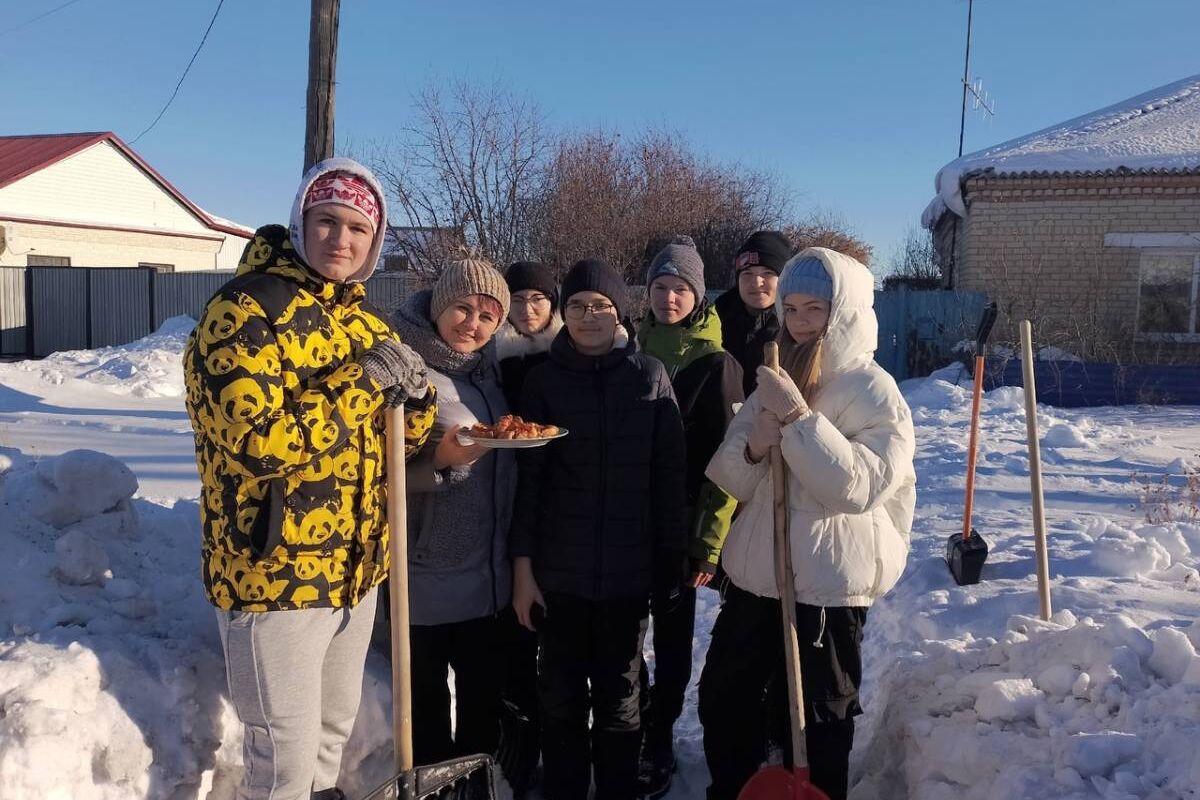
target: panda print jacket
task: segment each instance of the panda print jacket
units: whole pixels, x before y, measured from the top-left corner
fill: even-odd
[[[380,386],[357,366],[356,357],[381,339],[397,336],[381,315],[367,306],[363,284],[326,282],[299,259],[282,225],[260,228],[245,249],[236,275],[211,298],[183,354],[187,409],[195,434],[196,456],[201,478],[202,572],[208,600],[219,609],[255,612],[355,605],[388,575],[383,416]],[[436,413],[436,393],[431,386],[424,402],[406,407],[405,454],[411,456],[427,441]]]

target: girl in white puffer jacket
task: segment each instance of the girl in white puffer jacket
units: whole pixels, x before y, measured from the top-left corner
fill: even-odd
[[[788,513],[806,717],[806,738],[813,782],[834,800],[846,797],[848,764],[862,672],[860,647],[867,606],[897,583],[906,563],[915,499],[914,436],[910,412],[893,379],[873,361],[877,335],[872,275],[865,266],[845,255],[823,248],[810,248],[791,258],[780,276],[777,297],[783,375],[760,367],[757,388],[730,425],[724,442],[708,466],[707,477],[738,500],[740,509],[723,549],[721,564],[728,577],[700,685],[700,714],[711,780],[708,799],[734,798],[765,757],[764,692],[769,681],[784,674],[779,596],[775,580],[773,490],[767,457],[770,446],[779,444],[787,470]]]

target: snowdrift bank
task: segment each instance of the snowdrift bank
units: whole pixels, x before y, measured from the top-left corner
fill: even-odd
[[[0,786],[5,800],[124,800],[137,797],[229,797],[240,772],[240,727],[225,697],[223,661],[211,610],[200,588],[198,511],[194,503],[180,502],[170,508],[131,499],[138,482],[124,464],[93,451],[75,451],[38,462],[20,459],[0,476],[0,673]],[[386,738],[358,736],[346,761],[353,768]],[[368,680],[376,706],[387,708],[386,684],[373,677]],[[378,711],[364,717],[385,730]]]
[[[58,352],[39,360],[29,360],[0,365],[0,377],[6,373],[22,377],[33,377],[53,386],[66,385],[76,381],[104,389],[114,394],[136,398],[182,398],[185,392],[181,362],[182,352],[196,321],[186,316],[178,316],[166,320],[156,332],[128,344],[91,350],[67,351]]]

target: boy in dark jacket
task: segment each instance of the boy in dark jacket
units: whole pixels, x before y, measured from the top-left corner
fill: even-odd
[[[648,798],[658,798],[669,790],[674,769],[673,726],[682,711],[686,689],[691,677],[697,588],[708,585],[715,573],[723,540],[728,532],[737,501],[706,479],[704,472],[713,454],[718,450],[736,406],[744,402],[742,371],[736,360],[721,348],[721,324],[716,312],[705,299],[704,265],[691,237],[677,236],[654,257],[646,274],[650,311],[639,329],[638,340],[644,352],[661,360],[667,369],[684,419],[687,456],[686,479],[689,579],[677,597],[652,597],[654,668],[654,685],[648,693],[649,671],[642,669],[643,747],[639,781],[642,794]]]
[[[640,739],[639,674],[651,592],[667,595],[680,591],[685,560],[685,461],[683,425],[669,378],[660,361],[638,353],[622,323],[627,290],[619,275],[601,260],[577,262],[562,283],[566,329],[555,339],[548,362],[532,370],[525,383],[520,408],[524,418],[565,428],[570,434],[541,448],[520,451],[517,501],[509,543],[514,562],[514,608],[521,623],[539,632],[539,695],[542,703],[544,792],[548,800],[576,800],[587,797],[592,766],[599,800],[631,800],[636,797]],[[589,710],[593,720],[592,735],[588,730]]]
[[[743,370],[743,386],[745,395],[749,396],[755,388],[756,370],[762,363],[764,345],[777,337],[781,325],[775,310],[776,289],[780,272],[792,253],[791,244],[782,233],[774,231],[757,231],[742,244],[735,258],[736,285],[721,295],[714,304],[721,321],[724,349],[736,358]]]

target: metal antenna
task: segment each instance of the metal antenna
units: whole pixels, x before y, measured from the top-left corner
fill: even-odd
[[[973,109],[982,109],[986,115],[994,116],[994,103],[983,90],[982,81],[977,78],[973,84],[970,78],[970,55],[972,32],[973,10],[973,0],[968,0],[968,13],[965,64],[962,80],[963,89],[958,156],[962,157],[965,131],[965,119],[968,94],[973,97]]]

